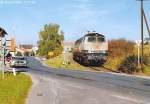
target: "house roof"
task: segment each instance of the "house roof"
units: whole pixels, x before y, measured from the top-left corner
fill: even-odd
[[[33,45],[31,44],[21,44],[20,43],[19,48],[28,49],[32,49],[33,47]]]
[[[104,35],[97,33],[89,33],[84,36],[97,36],[95,35],[99,36],[104,37]]]
[[[64,41],[63,44],[63,46],[74,46],[74,42],[72,41]]]

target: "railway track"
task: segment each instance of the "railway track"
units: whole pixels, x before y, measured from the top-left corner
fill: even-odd
[[[94,70],[99,71],[110,72],[119,73],[119,71],[117,71],[107,68],[103,66],[98,66],[100,67],[96,66],[91,66],[90,68]]]

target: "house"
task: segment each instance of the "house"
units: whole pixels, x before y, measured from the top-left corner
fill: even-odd
[[[30,56],[33,50],[32,51],[33,45],[31,44],[20,44],[19,46],[18,44],[17,51],[22,53],[22,55],[26,56]]]
[[[74,41],[64,41],[63,44],[64,52],[71,52],[74,47]]]

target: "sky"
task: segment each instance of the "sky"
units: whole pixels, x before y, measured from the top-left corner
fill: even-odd
[[[108,40],[113,39],[124,38],[130,40],[136,40],[140,39],[140,3],[136,0],[0,0],[0,27],[3,27],[8,33],[8,37],[15,37],[18,44],[36,44],[38,40],[40,30],[42,30],[44,25],[51,23],[55,23],[60,25],[60,30],[64,31],[65,40],[75,40],[81,37],[87,33],[87,31],[95,31],[99,33],[104,34]],[[144,1],[144,7],[148,22],[150,25],[150,0]],[[144,34],[146,38],[148,35],[146,29],[144,29]]]

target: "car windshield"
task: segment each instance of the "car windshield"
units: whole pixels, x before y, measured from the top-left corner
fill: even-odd
[[[11,59],[16,60],[25,60],[25,58],[23,57],[14,57]]]

